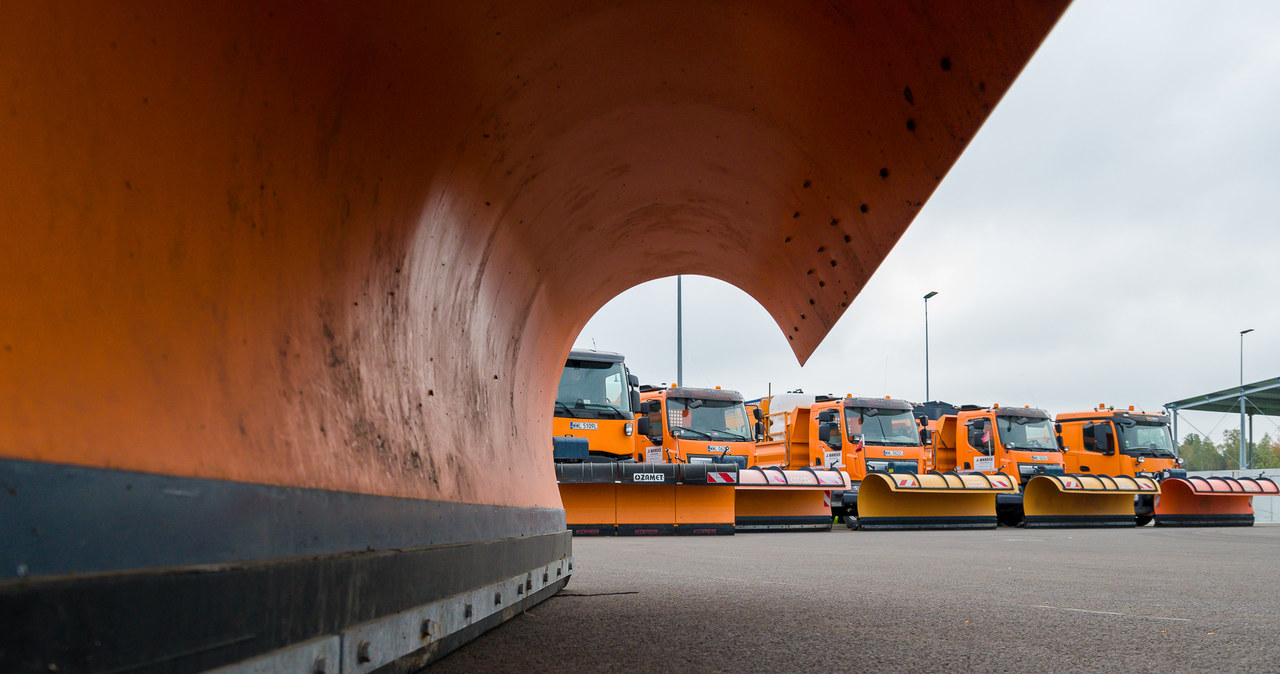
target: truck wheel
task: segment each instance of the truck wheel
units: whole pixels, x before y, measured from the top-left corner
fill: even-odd
[[[1001,507],[997,506],[997,519],[999,524],[1004,526],[1015,527],[1022,525],[1024,520],[1022,508],[1016,507]]]
[[[1135,522],[1137,527],[1141,527],[1147,525],[1153,520],[1153,516],[1149,515],[1137,515],[1135,518]]]
[[[843,519],[848,529],[853,530],[858,530],[858,521],[856,504],[850,507],[847,507],[844,513]]]

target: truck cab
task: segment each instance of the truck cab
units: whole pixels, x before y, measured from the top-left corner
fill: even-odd
[[[553,444],[555,461],[582,461],[587,462],[632,460],[635,454],[636,412],[640,403],[637,379],[627,371],[622,354],[601,351],[574,349],[567,358],[557,390],[553,419]]]
[[[929,470],[985,473],[990,476],[1000,472],[1016,478],[1022,490],[1036,475],[1063,475],[1066,471],[1056,424],[1044,410],[1029,407],[1013,408],[994,405],[987,407],[965,405],[958,408],[954,414],[943,414],[935,420],[927,463]],[[996,500],[997,516],[1000,522],[1007,525],[1016,525],[1024,520],[1023,493],[998,495]]]
[[[1180,459],[1175,455],[1168,416],[1137,411],[1131,406],[1127,411],[1100,406],[1092,410],[1059,414],[1057,420],[1062,428],[1065,460],[1068,472],[1079,473],[1101,473],[1111,475],[1145,476],[1160,479],[1171,476],[1184,478]]]
[[[985,408],[965,405],[954,415],[941,417],[934,435],[933,469],[945,471],[950,470],[980,472],[988,474],[999,472],[1014,476],[1024,485],[1037,474],[1062,474],[1066,472],[1062,453],[1059,447],[1055,423],[1044,410],[1028,407],[1014,408],[995,405]]]
[[[807,417],[810,426],[808,436],[817,440],[818,451],[810,451],[811,461],[828,467],[841,468],[848,473],[851,481],[850,490],[833,497],[833,512],[838,516],[854,516],[857,512],[857,495],[861,481],[871,472],[898,473],[924,473],[925,451],[911,402],[889,398],[847,397],[842,399],[834,398],[819,399],[811,406],[808,415],[797,414],[797,422]]]
[[[740,393],[719,388],[701,388],[673,386],[667,388],[642,387],[640,394],[640,414],[636,423],[643,423],[645,433],[635,435],[634,446],[637,460],[649,462],[684,463],[737,463],[741,469],[755,464],[755,442],[762,437],[763,427],[760,409],[753,407],[750,414]]]
[[[1125,475],[1135,477],[1150,477],[1157,480],[1186,477],[1186,471],[1182,468],[1183,460],[1175,455],[1168,416],[1137,411],[1132,405],[1125,411],[1100,405],[1092,410],[1059,414],[1057,420],[1060,425],[1065,460],[1068,472],[1086,474]],[[1136,525],[1143,526],[1154,518],[1155,497],[1151,495],[1143,495],[1135,499]]]

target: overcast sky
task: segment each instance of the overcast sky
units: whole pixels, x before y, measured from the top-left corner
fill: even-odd
[[[1280,266],[1280,3],[1076,0],[907,232],[805,367],[799,367],[782,333],[760,305],[733,286],[702,277],[684,277],[684,384],[735,388],[750,397],[801,387],[807,392],[886,396],[925,400],[923,294],[938,291],[929,302],[930,397],[951,402],[1038,406],[1053,413],[1086,408],[1101,402],[1157,410],[1166,402],[1238,384],[1241,329],[1254,328],[1244,339],[1245,382],[1280,376],[1280,311],[1275,306]],[[675,381],[675,278],[640,285],[612,300],[588,323],[576,344],[624,353],[633,372],[648,384]],[[1239,418],[1200,413],[1186,415],[1179,435],[1200,430],[1216,439]],[[665,326],[661,312],[647,311],[644,336],[634,331],[637,308],[665,302],[672,307]],[[1256,418],[1255,434],[1276,437],[1279,419]]]

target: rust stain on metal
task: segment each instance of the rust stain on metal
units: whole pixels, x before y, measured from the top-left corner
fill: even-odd
[[[550,459],[550,413],[557,373],[577,332],[603,303],[636,283],[673,274],[705,273],[742,288],[769,310],[802,361],[810,355],[905,229],[1064,9],[1066,2],[748,3],[739,11],[708,3],[545,2],[487,7],[466,1],[398,5],[124,2],[65,10],[37,0],[16,0],[5,5],[0,41],[5,123],[0,126],[0,195],[6,232],[0,266],[0,455],[25,459],[413,497],[522,506],[559,504]],[[903,131],[905,110],[929,123],[930,135]]]

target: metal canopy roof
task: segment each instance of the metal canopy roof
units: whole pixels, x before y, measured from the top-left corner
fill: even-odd
[[[1230,413],[1239,412],[1239,401],[1242,394],[1247,400],[1246,413],[1250,415],[1280,416],[1280,377],[1243,385],[1164,404],[1166,409],[1181,411],[1191,410]]]

